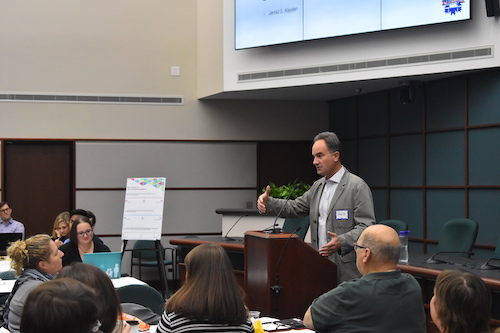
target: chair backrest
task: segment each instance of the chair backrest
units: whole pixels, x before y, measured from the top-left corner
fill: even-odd
[[[497,241],[495,250],[493,254],[492,258],[499,259],[500,259],[500,236]]]
[[[6,271],[0,272],[0,279],[3,280],[15,280],[16,278],[16,272],[12,270],[8,270],[10,271]]]
[[[133,303],[142,305],[149,308],[158,315],[162,315],[165,301],[160,293],[155,289],[150,286],[146,285],[127,285],[116,289],[121,303]]]
[[[441,236],[437,248],[437,252],[464,252],[453,254],[455,255],[465,257],[470,257],[478,234],[478,223],[473,220],[465,218],[456,218],[447,221],[443,227]]]
[[[384,220],[377,223],[382,224],[383,224],[391,227],[397,231],[399,235],[400,230],[401,231],[405,231],[408,230],[408,226],[406,222],[400,220],[392,219],[386,219],[388,220]]]
[[[155,241],[149,240],[137,240],[134,244],[132,252],[132,258],[140,258],[143,260],[156,260],[157,258],[156,252]],[[163,253],[163,247],[160,242],[160,248]]]
[[[282,229],[282,231],[288,233],[292,233],[299,226],[301,226],[301,230],[295,233],[297,234],[303,241],[305,237],[309,227],[309,216],[305,216],[307,217],[295,218],[289,218],[285,219]]]

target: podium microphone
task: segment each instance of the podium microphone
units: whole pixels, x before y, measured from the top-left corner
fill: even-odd
[[[298,184],[296,183],[295,182],[292,189],[287,197],[285,202],[282,206],[278,213],[274,222],[271,230],[267,230],[268,233],[273,234],[277,234],[281,232],[281,230],[280,228],[276,228],[277,224],[277,221],[280,216],[280,215],[290,199]]]
[[[227,232],[225,236],[222,238],[225,240],[233,240],[233,241],[236,239],[228,237],[229,232],[231,231],[242,218],[248,216],[248,214],[246,214],[242,216],[237,219],[236,221],[230,228]]]
[[[275,294],[279,294],[282,288],[283,287],[279,285],[279,267],[282,259],[284,255],[286,249],[290,240],[295,233],[301,230],[302,226],[297,226],[287,239],[279,258],[276,267],[275,280],[275,284],[270,288]]]

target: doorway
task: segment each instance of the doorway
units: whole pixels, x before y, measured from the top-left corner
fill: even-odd
[[[67,141],[9,141],[3,141],[3,161],[4,165],[3,186],[3,200],[7,201],[13,210],[12,217],[24,224],[26,238],[32,235],[40,233],[51,234],[55,217],[61,212],[70,210],[74,205],[73,183],[74,175],[74,143]]]

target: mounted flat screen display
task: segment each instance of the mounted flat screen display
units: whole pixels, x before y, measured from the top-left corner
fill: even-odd
[[[426,25],[471,19],[470,5],[470,0],[421,0],[415,1],[401,0],[253,0],[235,0],[235,49],[241,49],[339,36]]]

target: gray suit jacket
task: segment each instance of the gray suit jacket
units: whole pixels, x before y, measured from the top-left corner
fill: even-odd
[[[353,246],[362,232],[366,227],[375,223],[375,217],[372,193],[367,184],[359,177],[345,170],[345,174],[340,181],[331,202],[327,219],[327,230],[336,233],[340,239],[341,247],[339,252],[328,257],[337,265],[337,273],[338,283],[360,276],[355,264],[356,257]],[[280,217],[297,217],[310,215],[311,245],[318,250],[318,226],[319,204],[325,182],[324,177],[315,182],[309,191],[299,198],[292,200],[269,198],[266,208],[268,214],[277,214],[284,204]]]

